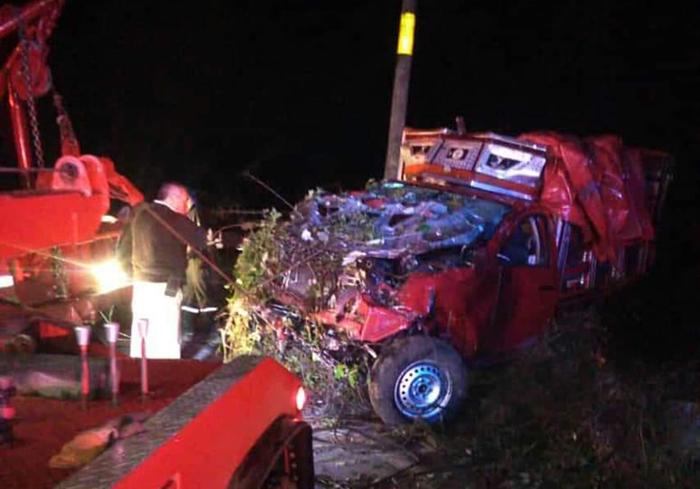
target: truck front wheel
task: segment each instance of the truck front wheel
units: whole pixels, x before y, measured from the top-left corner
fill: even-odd
[[[447,342],[426,336],[411,336],[395,340],[385,347],[382,351],[370,372],[369,397],[374,410],[386,424],[400,424],[420,419],[431,424],[448,420],[454,416],[466,398],[467,392],[467,371],[459,354]]]

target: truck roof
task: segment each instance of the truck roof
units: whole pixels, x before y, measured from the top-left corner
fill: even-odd
[[[588,238],[594,242],[594,249],[600,259],[614,258],[621,243],[642,239],[652,240],[672,162],[670,155],[656,150],[626,147],[618,136],[608,135],[583,138],[552,132],[533,132],[514,137],[490,133],[459,133],[446,129],[417,130],[408,128],[404,133],[401,155],[402,161],[399,178],[408,182],[432,184],[452,189],[473,189],[525,203],[538,203],[546,207],[555,215],[581,226]]]

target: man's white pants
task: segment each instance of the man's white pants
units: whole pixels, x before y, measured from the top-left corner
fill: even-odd
[[[141,358],[141,337],[138,326],[139,319],[148,319],[148,325],[146,337],[146,357],[157,359],[177,359],[181,357],[180,346],[181,342],[180,319],[180,308],[183,294],[179,291],[174,297],[165,295],[166,283],[142,282],[138,281],[133,283],[132,313],[133,317],[131,331],[130,357]]]

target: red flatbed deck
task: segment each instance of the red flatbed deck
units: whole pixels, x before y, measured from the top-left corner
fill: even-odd
[[[121,374],[120,405],[114,408],[109,399],[91,400],[87,411],[82,411],[79,400],[58,400],[33,397],[17,396],[12,399],[17,411],[17,416],[13,423],[16,440],[13,446],[0,446],[0,489],[19,489],[50,488],[78,470],[50,469],[48,465],[49,459],[60,451],[61,447],[82,431],[100,426],[110,420],[125,414],[147,412],[155,413],[166,406],[188,389],[221,365],[220,362],[202,362],[191,360],[149,360],[149,381],[152,394],[145,403],[140,400],[139,361],[127,358],[119,358],[119,363]]]

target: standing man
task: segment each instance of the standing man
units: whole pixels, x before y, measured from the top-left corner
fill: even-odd
[[[131,264],[133,280],[132,317],[130,357],[141,357],[141,338],[138,327],[139,320],[148,319],[148,329],[146,337],[146,354],[148,358],[180,358],[181,331],[180,326],[181,287],[184,282],[187,263],[187,245],[202,249],[206,243],[206,232],[187,217],[191,204],[191,199],[185,187],[177,183],[170,182],[162,185],[153,203],[144,203],[134,209],[133,216],[122,234],[118,247],[118,254],[122,262]]]

